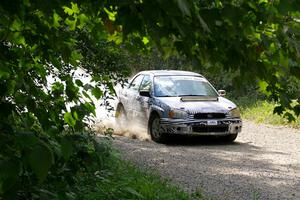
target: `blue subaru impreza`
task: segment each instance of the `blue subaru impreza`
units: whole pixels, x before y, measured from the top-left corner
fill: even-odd
[[[131,121],[138,122],[148,127],[148,132],[153,140],[157,142],[166,142],[167,138],[175,134],[188,135],[205,135],[218,136],[227,142],[231,142],[235,140],[242,127],[242,123],[239,110],[235,104],[224,97],[226,91],[222,90],[217,91],[208,81],[205,77],[197,73],[185,71],[169,70],[154,70],[150,71],[143,71],[137,74],[129,81],[129,85],[118,92],[118,102],[116,110],[116,118],[118,122],[124,125],[124,122]]]

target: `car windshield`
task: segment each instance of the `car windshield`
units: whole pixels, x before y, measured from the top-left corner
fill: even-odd
[[[208,83],[206,79],[200,77],[192,76],[156,76],[154,79],[154,95],[157,97],[167,97],[188,96],[218,96],[218,95],[212,86]]]

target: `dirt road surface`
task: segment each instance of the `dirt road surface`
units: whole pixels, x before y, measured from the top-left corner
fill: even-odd
[[[206,196],[212,199],[241,199],[245,200],[262,199],[291,199],[296,200],[300,199],[300,130],[283,127],[279,127],[264,125],[258,125],[248,121],[244,121],[244,126],[242,132],[233,144],[226,144],[197,137],[187,138],[176,138],[166,145],[124,137],[116,137],[114,145],[120,152],[124,159],[129,160],[143,168],[156,171],[164,177],[168,178],[188,192],[193,192],[200,188]]]

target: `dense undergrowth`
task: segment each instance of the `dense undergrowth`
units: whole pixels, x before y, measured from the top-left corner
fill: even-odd
[[[26,152],[24,157],[29,161],[21,163],[18,159],[1,162],[1,168],[2,174],[6,173],[8,176],[1,176],[2,183],[0,189],[0,199],[82,199],[92,200],[97,199],[108,199],[112,200],[127,199],[162,199],[166,200],[181,199],[185,200],[192,199],[205,199],[200,192],[192,194],[184,192],[177,187],[172,185],[168,180],[157,175],[153,172],[147,172],[140,169],[128,162],[120,159],[116,150],[113,149],[111,144],[113,140],[110,135],[100,137],[92,133],[79,133],[77,134],[65,135],[56,141],[43,138],[44,142],[36,141],[31,135],[22,135],[27,144],[30,139],[33,146],[33,149],[22,149],[25,151],[29,151],[28,158]],[[52,157],[54,164],[45,174],[36,167],[49,159],[40,157],[40,163],[31,164],[31,157],[39,153],[35,152],[40,150],[43,156],[46,151],[44,148],[50,148],[48,143],[51,143],[51,147],[56,147],[48,150],[53,152]]]

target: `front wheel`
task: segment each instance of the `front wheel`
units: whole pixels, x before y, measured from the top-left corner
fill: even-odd
[[[156,114],[152,114],[149,120],[148,128],[150,133],[151,137],[152,140],[158,143],[165,143],[167,140],[167,134],[162,131],[160,121],[160,117]]]

